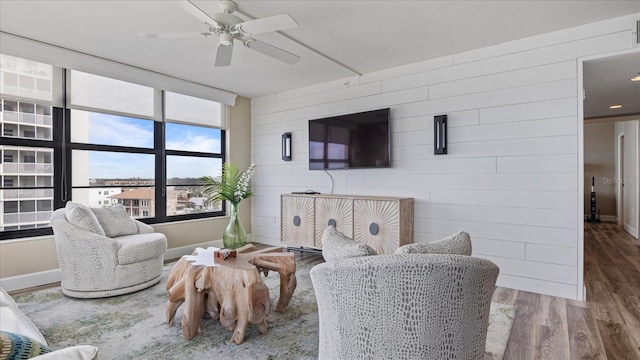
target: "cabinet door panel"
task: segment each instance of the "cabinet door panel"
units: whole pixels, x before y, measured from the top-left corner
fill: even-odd
[[[286,196],[281,196],[281,227],[282,231],[281,235],[282,239],[281,241],[288,244],[309,247],[315,247],[314,242],[314,199],[310,197]]]
[[[393,254],[398,247],[400,225],[398,201],[370,200],[355,199],[354,202],[354,239],[359,242],[369,245],[379,254]]]
[[[316,198],[315,203],[315,247],[322,248],[322,236],[324,231],[330,223],[335,224],[336,229],[349,238],[353,238],[353,200],[349,198]]]

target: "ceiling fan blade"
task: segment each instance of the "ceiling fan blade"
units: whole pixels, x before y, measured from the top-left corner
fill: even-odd
[[[212,18],[208,14],[198,7],[195,4],[188,0],[182,0],[182,6],[184,10],[203,23],[209,26],[218,26],[217,22]]]
[[[229,66],[231,62],[232,55],[233,49],[233,45],[227,45],[219,44],[217,49],[215,62],[215,66],[218,67]]]
[[[257,34],[268,32],[278,31],[297,27],[298,25],[294,19],[289,14],[281,14],[273,16],[246,21],[236,25],[236,27],[241,33],[246,35]]]
[[[138,35],[142,37],[150,39],[165,38],[178,38],[201,37],[207,37],[210,33],[192,32],[175,32],[173,33],[139,33]]]
[[[300,60],[300,57],[296,55],[274,46],[258,40],[247,38],[243,43],[246,47],[253,50],[288,64],[293,64]]]

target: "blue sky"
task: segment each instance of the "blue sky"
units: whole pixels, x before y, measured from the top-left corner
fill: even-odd
[[[153,121],[136,119],[120,116],[95,113],[90,113],[89,118],[89,143],[153,148]],[[90,152],[89,157],[89,178],[127,178],[131,177],[154,178],[154,156],[146,154],[134,154]],[[167,123],[165,128],[167,137],[166,144],[167,149],[199,151],[204,152],[218,152],[221,146],[220,130],[179,124]],[[198,158],[170,157],[167,161],[167,177],[199,177],[205,175],[215,176],[219,175],[221,162],[215,159],[205,158]]]

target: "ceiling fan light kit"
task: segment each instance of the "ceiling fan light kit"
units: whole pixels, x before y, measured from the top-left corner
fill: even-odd
[[[222,45],[229,46],[233,46],[233,38],[231,34],[227,33],[224,33],[220,35],[220,44]]]
[[[294,28],[298,26],[295,20],[288,14],[283,14],[245,21],[232,13],[237,10],[237,5],[234,1],[224,0],[219,2],[222,12],[210,15],[205,12],[189,0],[184,0],[183,7],[187,12],[208,26],[208,32],[196,33],[169,33],[163,34],[145,33],[140,35],[150,39],[188,37],[196,35],[203,37],[218,36],[219,42],[216,53],[215,67],[230,66],[234,40],[240,40],[245,47],[282,62],[289,64],[295,63],[301,58],[292,53],[251,37],[250,35],[279,31]]]

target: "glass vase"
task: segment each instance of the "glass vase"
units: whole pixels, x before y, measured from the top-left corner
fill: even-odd
[[[240,218],[238,212],[238,204],[232,204],[231,209],[230,219],[229,223],[226,228],[223,235],[223,244],[226,249],[235,249],[246,245],[247,239],[247,235],[245,230],[243,226],[240,221]]]

